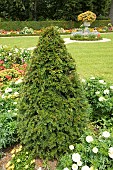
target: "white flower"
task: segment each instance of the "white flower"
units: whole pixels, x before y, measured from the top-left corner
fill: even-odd
[[[98,151],[98,148],[96,147],[95,147],[91,150],[95,153],[99,152]]]
[[[42,167],[39,167],[38,170],[42,170]],[[69,170],[68,168],[67,170]]]
[[[96,96],[97,95],[101,93],[98,91],[95,92]]]
[[[5,94],[6,93],[12,92],[12,89],[10,88],[6,88],[5,90]]]
[[[109,86],[111,87],[109,88],[113,90],[113,86]]]
[[[98,100],[101,102],[101,101],[105,101],[106,100],[102,95],[101,98],[100,96]]]
[[[77,164],[78,166],[82,166],[82,162],[80,161],[78,161]]]
[[[93,137],[91,136],[87,136],[86,139],[87,142],[89,143],[93,141]]]
[[[16,105],[18,103],[16,102],[12,103]]]
[[[90,77],[91,80],[96,78],[94,77]]]
[[[20,162],[22,160],[18,159],[17,158],[17,162]]]
[[[109,150],[110,153],[113,153],[113,147],[110,147]]]
[[[84,79],[80,80],[84,83],[87,81]]]
[[[4,94],[0,97],[5,98]]]
[[[113,159],[113,154],[110,154],[109,152],[109,157]]]
[[[10,110],[8,110],[8,113],[12,111]]]
[[[84,166],[83,166],[81,170],[90,170],[90,168],[86,165]]]
[[[16,95],[20,95],[19,94],[18,92],[14,92],[15,97]]]
[[[73,164],[72,166],[72,170],[78,170],[78,165],[77,164]]]
[[[9,53],[9,56],[13,55],[11,54],[13,53]]]
[[[18,79],[15,83],[16,84],[22,83],[22,79]]]
[[[72,146],[71,144],[69,147],[70,150],[73,150],[74,148],[73,144]]]
[[[28,169],[29,166],[27,165],[26,164],[25,169]]]
[[[109,90],[107,88],[105,91],[104,89],[104,94],[109,94]]]
[[[110,137],[110,133],[108,131],[104,131],[102,134],[102,136],[106,138]]]
[[[72,156],[72,160],[75,162],[79,162],[81,158],[80,156],[81,155],[77,153],[73,153]]]
[[[113,147],[110,147],[108,152],[109,156],[109,157],[113,159]]]
[[[62,170],[69,170],[67,167]]]
[[[99,84],[100,83],[104,84],[105,83],[104,80],[99,80]]]
[[[15,52],[18,52],[19,51],[16,47],[15,50]]]

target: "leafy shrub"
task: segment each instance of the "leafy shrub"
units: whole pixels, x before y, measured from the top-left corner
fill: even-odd
[[[19,104],[18,121],[18,133],[22,144],[26,145],[26,148],[31,150],[41,158],[45,158],[49,159],[58,158],[62,154],[67,151],[67,146],[74,141],[79,141],[79,138],[87,124],[89,115],[89,106],[86,99],[82,88],[81,83],[76,72],[76,67],[74,59],[70,55],[65,47],[64,42],[61,38],[59,34],[54,27],[50,27],[45,30],[40,38],[36,49],[28,67],[24,80],[23,86],[21,88]]]
[[[93,110],[91,117],[92,121],[97,121],[97,120],[99,121],[103,119],[108,120],[112,119],[111,120],[113,121],[113,86],[106,82],[102,79],[98,77],[94,78],[96,77],[91,77],[91,78],[85,81],[84,83],[84,87],[86,92],[86,96]]]
[[[113,133],[103,129],[99,134],[95,136],[89,133],[89,132],[84,134],[81,138],[81,143],[77,144],[76,142],[75,145],[70,145],[69,147],[71,151],[71,154],[69,150],[69,154],[63,156],[60,160],[58,164],[57,170],[95,170],[100,169],[98,170],[103,170],[107,169],[108,170],[112,170],[113,168]]]

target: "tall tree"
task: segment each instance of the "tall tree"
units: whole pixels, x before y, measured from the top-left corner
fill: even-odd
[[[112,25],[113,23],[113,0],[112,0],[110,10],[110,16],[109,14],[111,21]]]

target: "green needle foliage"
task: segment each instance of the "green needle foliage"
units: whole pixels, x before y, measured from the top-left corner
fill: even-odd
[[[67,51],[66,47],[64,44],[64,42],[54,27],[48,27],[43,33],[39,40],[39,42],[31,60],[21,89],[20,96],[19,108],[18,127],[18,133],[22,144],[23,144],[34,153],[41,158],[53,159],[58,157],[68,151],[68,146],[78,141],[86,126],[88,121],[89,113],[89,106],[86,99],[79,79],[76,71],[76,67],[74,59],[70,55]]]

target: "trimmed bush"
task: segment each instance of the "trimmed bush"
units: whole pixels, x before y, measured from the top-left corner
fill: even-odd
[[[74,21],[76,22],[72,21],[7,21],[5,22],[0,22],[0,29],[6,30],[9,31],[13,30],[16,31],[21,30],[25,27],[31,28],[35,30],[39,30],[45,28],[49,26],[57,26],[61,28],[68,29],[79,28],[82,23],[80,22]],[[96,27],[105,26],[109,25],[107,24],[112,22],[109,20],[96,20],[95,22],[91,24],[91,27]]]
[[[39,22],[35,21],[9,21],[5,22],[1,22],[0,25],[0,29],[7,30],[7,31],[14,30],[21,30],[25,27],[31,28],[35,30],[39,30],[47,27],[48,26],[56,26],[61,27],[65,29],[70,29],[75,27],[75,23],[72,21],[37,21]],[[77,27],[79,27],[79,23],[77,21]]]
[[[58,33],[54,27],[50,27],[45,30],[40,38],[36,49],[28,67],[20,93],[19,109],[18,116],[18,132],[20,139],[21,143],[25,145],[27,149],[29,149],[41,158],[53,159],[58,157],[66,152],[70,143],[77,142],[79,141],[79,138],[87,126],[89,114],[90,109],[88,104],[86,98],[76,71],[76,67],[74,59],[70,55],[67,51],[66,47],[63,40]]]

